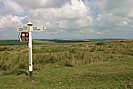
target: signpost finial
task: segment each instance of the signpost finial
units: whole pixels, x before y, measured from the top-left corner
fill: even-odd
[[[27,24],[28,26],[32,26],[33,25],[30,20]]]

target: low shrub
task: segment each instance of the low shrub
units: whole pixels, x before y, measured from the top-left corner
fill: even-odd
[[[95,45],[106,45],[106,43],[102,42],[98,42],[100,43],[96,43]]]

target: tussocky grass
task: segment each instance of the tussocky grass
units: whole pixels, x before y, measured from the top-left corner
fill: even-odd
[[[133,79],[133,41],[125,40],[127,41],[109,41],[95,42],[77,43],[73,43],[53,44],[33,45],[33,77],[29,78],[28,73],[28,63],[29,59],[28,54],[28,46],[26,45],[3,46],[0,46],[0,88],[4,88],[8,89],[15,88],[25,88],[34,89],[38,88],[43,89],[47,88],[46,89],[50,88],[51,89],[56,88],[54,89],[79,88],[81,89],[85,88],[94,89],[94,88],[99,89],[123,89],[127,88],[132,89]]]

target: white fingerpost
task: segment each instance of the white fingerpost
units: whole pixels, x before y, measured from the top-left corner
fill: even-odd
[[[29,30],[29,76],[32,76],[32,69],[33,71],[32,64],[32,28],[33,30],[32,25],[34,25],[30,22],[28,23],[27,23]]]
[[[32,64],[32,31],[38,32],[43,31],[47,30],[45,29],[47,28],[43,26],[39,27],[41,26],[37,27],[39,26],[31,26],[34,25],[30,22],[26,24],[28,25],[27,26],[23,25],[22,27],[18,27],[17,30],[19,33],[19,38],[21,42],[25,42],[29,41],[29,75],[31,78],[33,69]],[[20,36],[23,34],[24,34],[24,36]]]

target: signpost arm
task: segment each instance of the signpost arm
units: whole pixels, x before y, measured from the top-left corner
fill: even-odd
[[[32,23],[31,22],[26,24],[29,26],[29,75],[31,78],[33,69],[32,66]]]

